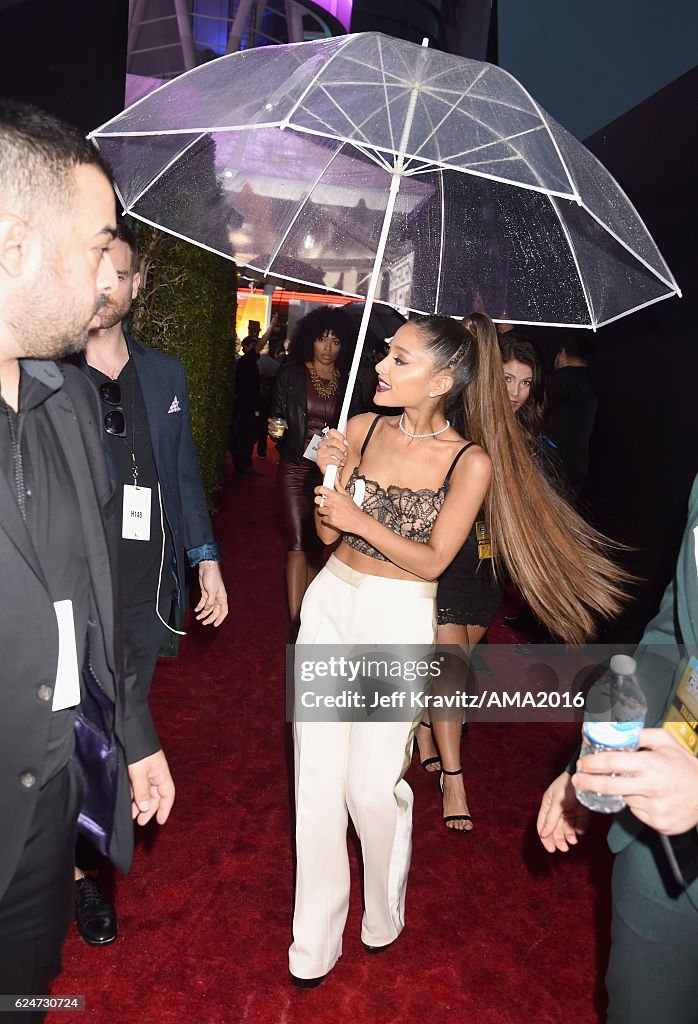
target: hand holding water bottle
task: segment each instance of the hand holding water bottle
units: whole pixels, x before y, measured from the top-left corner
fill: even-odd
[[[647,706],[644,695],[635,677],[636,664],[633,658],[623,655],[615,655],[610,662],[610,669],[593,685],[588,694],[582,731],[583,740],[580,757],[585,760],[585,779],[575,775],[573,781],[579,802],[591,810],[613,814],[626,806],[624,785],[613,787],[613,792],[598,787],[597,779],[604,774],[605,763],[591,759],[608,753],[625,755],[637,749],[645,721]],[[606,773],[626,779],[630,766],[627,762],[615,760],[616,769]]]
[[[643,729],[639,739],[640,750],[630,753],[610,751],[580,758],[576,773],[572,778],[573,784],[583,790],[592,790],[616,800],[620,794],[635,817],[658,832],[667,835],[678,835],[698,826],[698,758],[691,755],[663,728]]]

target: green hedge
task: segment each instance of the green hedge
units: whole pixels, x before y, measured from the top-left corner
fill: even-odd
[[[221,481],[221,470],[224,463],[234,385],[234,349],[237,272],[234,264],[201,248],[136,222],[140,251],[141,290],[134,308],[132,330],[144,343],[180,358],[185,366],[190,399],[193,432],[198,454],[200,471],[210,508]]]

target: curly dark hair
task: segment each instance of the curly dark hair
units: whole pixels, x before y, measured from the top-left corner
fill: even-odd
[[[532,372],[529,399],[518,409],[517,416],[520,424],[529,435],[532,443],[537,444],[547,416],[547,402],[544,384],[544,362],[541,351],[535,343],[510,330],[499,338],[500,351],[503,365],[511,361],[517,361],[530,367]]]
[[[312,361],[314,353],[313,348],[314,341],[330,331],[339,339],[341,347],[336,365],[342,376],[347,373],[356,343],[358,328],[353,319],[338,306],[321,306],[306,314],[295,326],[291,337],[288,355],[291,361],[304,364]]]

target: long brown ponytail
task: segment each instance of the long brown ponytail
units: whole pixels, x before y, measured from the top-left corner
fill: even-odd
[[[463,335],[458,342],[451,327],[435,323],[443,318],[425,317],[417,320],[437,369],[453,370],[454,382],[450,397],[451,405],[459,394],[462,398],[467,435],[486,450],[492,462],[492,481],[485,503],[495,569],[505,570],[521,592],[531,609],[555,636],[568,643],[588,642],[595,635],[599,619],[615,618],[626,595],[622,587],[632,579],[607,557],[614,544],[589,525],[548,483],[533,459],[524,435],[510,406],[495,325],[487,315],[475,312],[463,320]]]

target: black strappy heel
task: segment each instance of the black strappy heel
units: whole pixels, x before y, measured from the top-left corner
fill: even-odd
[[[466,834],[473,829],[455,829],[447,827],[449,822],[456,821],[473,822],[472,815],[466,814],[464,815],[453,815],[443,816],[443,821],[445,826],[449,832],[458,834],[461,833]],[[444,789],[443,776],[446,775],[452,776],[463,775],[463,770],[461,766],[459,769],[452,771],[442,769],[440,776],[440,787],[443,795]]]
[[[423,770],[429,774],[436,774],[436,772],[431,773],[427,772],[428,766],[442,762],[440,756],[434,756],[421,761],[419,766],[421,770]],[[432,724],[421,721],[420,720],[419,725],[432,730]],[[415,735],[414,742],[414,746],[419,754],[419,746]]]

